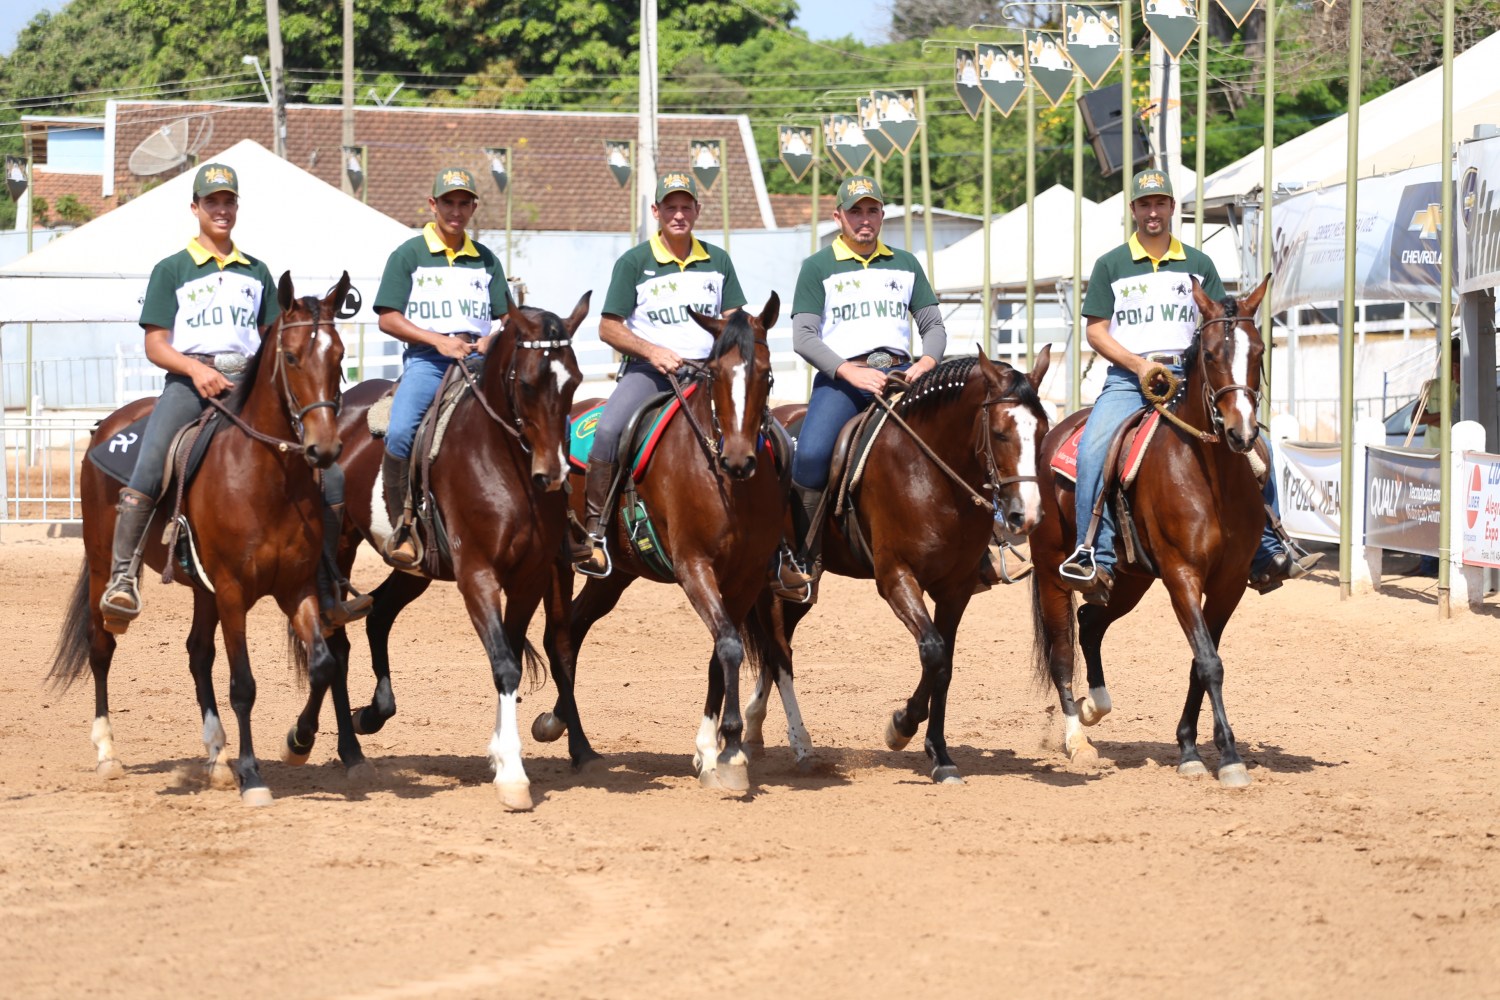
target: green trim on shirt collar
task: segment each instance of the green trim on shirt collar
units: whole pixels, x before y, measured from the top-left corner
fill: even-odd
[[[430,222],[424,226],[423,235],[428,250],[435,254],[440,252],[444,253],[450,266],[458,256],[467,256],[480,257],[477,249],[469,237],[465,234],[463,247],[457,250],[450,248],[442,239],[434,223]]]
[[[240,253],[236,245],[231,244],[231,251],[229,255],[222,258],[212,250],[203,246],[197,237],[192,237],[189,242],[186,249],[197,266],[201,266],[211,259],[216,261],[221,272],[229,263],[239,263],[247,267],[251,266],[250,261]]]
[[[1162,261],[1171,260],[1186,260],[1186,256],[1183,246],[1176,236],[1172,236],[1167,252],[1160,258],[1152,257],[1140,242],[1137,233],[1132,233],[1128,242],[1132,260],[1139,261],[1146,258],[1150,258],[1153,264],[1153,271],[1157,270]]]
[[[831,243],[835,261],[858,260],[866,268],[877,258],[883,256],[894,256],[893,252],[881,241],[877,239],[876,247],[869,257],[862,257],[846,244],[841,234]]]
[[[693,237],[690,252],[686,259],[679,260],[667,246],[659,232],[651,237],[650,242],[651,249],[657,263],[664,265],[674,263],[678,264],[680,270],[685,270],[686,265],[696,261],[710,261],[710,256],[696,237]]]

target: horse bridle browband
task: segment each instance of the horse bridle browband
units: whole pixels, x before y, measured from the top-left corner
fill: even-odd
[[[572,344],[571,338],[544,340],[516,340],[508,362],[505,383],[506,401],[513,415],[509,421],[494,410],[483,393],[473,373],[463,361],[459,362],[460,371],[484,411],[495,423],[514,437],[524,452],[529,453],[532,449],[524,434],[524,427],[514,395],[514,386],[517,374],[516,370],[520,349],[534,349],[546,351],[570,348]]]
[[[271,446],[283,453],[303,446],[305,431],[303,420],[307,413],[319,408],[329,407],[337,414],[341,408],[341,393],[336,392],[335,399],[318,401],[302,407],[290,385],[284,366],[281,335],[284,330],[305,327],[319,328],[322,324],[320,316],[320,302],[313,300],[312,320],[287,323],[277,322],[275,333],[275,344],[265,346],[275,351],[276,359],[272,379],[279,382],[297,440],[292,441],[264,433],[252,427],[237,414],[231,411],[217,398],[208,397],[207,401],[242,431],[254,439]]]

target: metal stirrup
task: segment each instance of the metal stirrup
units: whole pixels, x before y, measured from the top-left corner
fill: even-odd
[[[1069,557],[1059,566],[1059,575],[1077,581],[1086,582],[1094,580],[1097,575],[1097,565],[1093,546],[1079,545]],[[1080,559],[1086,556],[1090,567],[1087,575],[1068,570],[1070,566],[1080,564]]]

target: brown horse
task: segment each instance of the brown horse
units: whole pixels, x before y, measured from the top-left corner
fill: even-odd
[[[925,745],[934,782],[962,783],[946,744],[944,728],[956,633],[970,599],[998,517],[1012,535],[1027,536],[1042,517],[1037,481],[1037,453],[1049,420],[1036,391],[1050,363],[1050,346],[1038,354],[1033,371],[1024,373],[981,355],[945,361],[913,383],[870,448],[863,477],[851,495],[874,565],[859,554],[835,513],[836,493],[825,504],[824,569],[845,576],[876,580],[879,592],[917,642],[922,675],[914,694],[887,722],[884,739],[892,750],[904,749],[925,719],[928,723]],[[771,683],[777,684],[788,719],[788,738],[800,765],[810,752],[793,689],[791,638],[810,605],[788,603],[766,595],[759,604],[754,626],[776,638],[746,713],[751,743],[759,743]],[[778,407],[777,418],[789,423],[806,407]],[[932,597],[936,613],[929,617],[923,593]]]
[[[572,644],[579,649],[591,626],[614,608],[624,591],[638,578],[678,583],[714,637],[714,652],[708,668],[708,689],[693,762],[703,785],[741,792],[749,788],[748,760],[742,745],[739,675],[744,660],[756,661],[758,651],[742,642],[741,627],[766,581],[769,564],[779,545],[787,494],[768,448],[767,404],[772,382],[772,365],[765,330],[775,324],[780,302],[774,291],[759,317],[740,310],[726,319],[710,319],[694,313],[694,320],[716,337],[714,347],[693,381],[700,388],[688,395],[684,410],[666,426],[646,473],[635,487],[673,572],[669,575],[646,562],[629,539],[621,501],[610,539],[612,570],[608,576],[587,580],[574,606]],[[564,716],[564,693],[560,690],[557,708],[536,718],[532,733],[539,740],[555,740],[574,724]],[[574,490],[575,513],[583,515],[583,489]],[[601,402],[593,400],[575,406],[575,417]]]
[[[335,663],[320,633],[315,575],[322,550],[322,499],[314,469],[328,467],[341,449],[336,422],[344,349],[333,319],[350,286],[347,272],[327,297],[296,299],[289,273],[277,285],[281,315],[268,331],[241,382],[224,403],[236,426],[222,428],[210,443],[183,505],[212,592],[194,587],[194,618],[186,646],[202,719],[208,777],[213,784],[238,783],[245,803],[263,806],[271,801],[253,750],[250,724],[256,689],[245,641],[246,612],[262,597],[272,596],[290,620],[295,659],[316,684],[325,682]],[[95,681],[95,715],[92,733],[101,777],[118,778],[125,772],[116,755],[109,715],[108,674],[118,639],[104,627],[98,604],[109,577],[119,484],[85,459],[81,474],[85,559],[65,619],[49,677],[64,688],[80,677],[87,662]],[[220,624],[231,667],[230,700],[239,724],[239,757],[231,772],[212,679],[215,626]],[[159,537],[173,510],[170,482],[148,532],[143,561],[160,571],[170,556]],[[98,425],[90,444],[106,441],[153,409],[154,398],[123,406]]]
[[[483,362],[479,390],[463,397],[453,411],[419,504],[436,504],[449,540],[452,559],[438,578],[455,581],[487,655],[498,698],[496,724],[488,749],[502,806],[527,811],[534,805],[523,763],[516,711],[523,655],[534,670],[536,657],[525,636],[534,611],[546,599],[545,647],[559,693],[559,707],[575,731],[575,762],[591,756],[572,700],[572,654],[567,631],[571,574],[563,541],[567,515],[565,484],[569,406],[582,377],[572,348],[572,336],[587,314],[591,294],[584,294],[566,321],[543,309],[512,307]],[[340,422],[350,526],[340,547],[340,566],[346,576],[361,537],[379,548],[392,529],[383,500],[382,467],[384,444],[369,433],[368,409],[392,384],[372,379],[350,390]],[[355,733],[376,733],[396,710],[390,682],[389,632],[400,611],[429,587],[432,577],[397,571],[376,588],[366,631],[378,684],[371,703],[354,712]],[[315,739],[323,692],[314,688],[287,740],[286,761],[304,763]],[[339,664],[334,681],[335,711],[342,727],[350,712],[339,691],[347,681],[349,641],[341,628],[329,640]]]
[[[1224,628],[1243,595],[1266,516],[1260,486],[1246,456],[1255,445],[1263,340],[1253,321],[1270,279],[1239,300],[1212,301],[1194,279],[1193,293],[1202,321],[1184,359],[1185,379],[1175,413],[1181,421],[1214,439],[1210,441],[1163,422],[1143,457],[1133,491],[1133,529],[1156,572],[1121,561],[1107,605],[1079,607],[1075,635],[1072,592],[1063,585],[1058,569],[1071,550],[1075,531],[1074,489],[1050,470],[1052,455],[1086,416],[1087,409],[1065,419],[1046,437],[1041,462],[1045,526],[1031,537],[1037,675],[1050,678],[1058,693],[1065,720],[1064,746],[1071,760],[1091,764],[1098,756],[1080,726],[1094,726],[1111,708],[1099,652],[1107,628],[1134,608],[1159,575],[1193,654],[1187,700],[1177,728],[1181,775],[1206,774],[1197,746],[1197,723],[1205,690],[1210,698],[1220,762],[1217,778],[1226,786],[1244,786],[1251,780],[1236,747],[1222,697],[1223,665],[1217,650]],[[1072,692],[1076,645],[1082,646],[1090,692],[1076,703]]]

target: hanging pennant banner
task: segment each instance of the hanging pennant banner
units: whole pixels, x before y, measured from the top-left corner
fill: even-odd
[[[1183,53],[1196,35],[1198,27],[1198,17],[1197,0],[1142,0],[1143,14],[1146,25],[1174,60],[1180,60]]]
[[[871,95],[877,110],[877,118],[880,131],[890,139],[893,148],[904,155],[908,153],[922,126],[916,111],[915,91],[889,91],[873,90]]]
[[[955,89],[962,105],[972,120],[977,120],[984,101],[984,96],[980,88],[975,51],[970,49],[956,49],[955,54]]]
[[[1098,87],[1120,56],[1122,50],[1118,12],[1077,4],[1066,4],[1064,44],[1068,56],[1091,87]]]
[[[1216,0],[1237,29],[1241,26],[1260,0]]]
[[[630,182],[633,171],[631,160],[631,147],[629,141],[604,140],[608,168],[622,188],[627,186]]]
[[[858,119],[853,115],[835,114],[823,117],[824,146],[830,156],[846,174],[861,174],[874,152],[859,125]]]
[[[1020,46],[980,43],[976,48],[981,91],[1001,115],[1008,117],[1024,95],[1026,83],[1024,47]]]
[[[780,125],[778,131],[778,143],[780,160],[790,173],[795,182],[801,182],[808,172],[813,162],[813,149],[814,135],[811,127],[796,125]]]
[[[692,171],[702,191],[706,192],[712,190],[721,172],[722,164],[723,142],[719,139],[690,139],[690,161]]]
[[[859,97],[857,102],[859,122],[867,141],[881,162],[887,161],[895,150],[889,138],[880,130],[879,123],[878,107],[873,97]]]
[[[1073,84],[1074,66],[1060,43],[1058,33],[1027,29],[1025,33],[1026,45],[1026,65],[1029,78],[1048,99],[1052,108],[1057,107]]]

